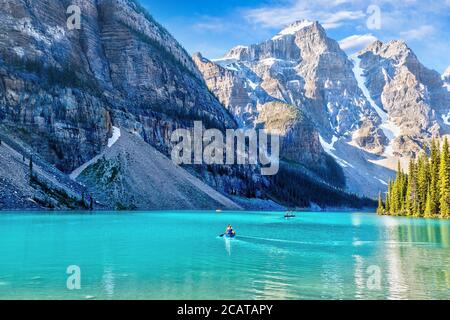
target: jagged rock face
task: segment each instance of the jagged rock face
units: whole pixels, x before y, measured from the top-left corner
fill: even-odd
[[[271,107],[281,103],[293,106],[304,114],[308,120],[292,125],[287,135],[283,137],[285,154],[296,155],[295,161],[310,166],[326,167],[326,161],[319,134],[327,141],[331,141],[333,136],[351,139],[355,130],[360,130],[358,136],[359,144],[368,149],[380,151],[386,139],[383,132],[376,127],[381,121],[378,115],[365,98],[354,76],[352,63],[340,48],[337,42],[327,37],[321,25],[316,22],[300,21],[289,26],[270,40],[256,45],[234,47],[222,60],[210,61],[197,54],[194,58],[209,88],[236,117],[242,125],[252,127],[261,117],[261,109],[268,115]],[[277,110],[273,109],[271,116],[278,117]],[[308,131],[304,124],[309,120]]]
[[[405,42],[395,41],[384,44],[378,41],[349,59],[334,40],[328,38],[319,23],[300,21],[289,26],[270,40],[257,45],[235,47],[222,59],[207,63],[205,58],[195,60],[204,75],[209,87],[232,112],[240,119],[245,112],[254,114],[245,116],[246,123],[257,118],[259,106],[271,101],[281,101],[296,106],[308,115],[325,140],[330,141],[332,135],[342,138],[371,153],[389,156],[396,155],[413,156],[432,135],[448,133],[450,98],[448,88],[449,70],[441,77],[438,73],[423,66]],[[238,91],[241,98],[233,101]]]
[[[91,87],[87,90],[92,80],[85,68],[88,64],[83,55],[80,41],[65,29],[66,19],[64,1],[34,1],[31,5],[30,1],[10,1],[2,0],[0,6],[0,125],[32,145],[49,160],[60,168],[68,170],[76,164],[96,153],[107,138],[110,122],[110,116],[100,95]],[[58,77],[68,84],[70,88],[58,88],[54,83]],[[73,81],[76,76],[81,81]]]
[[[130,5],[130,1],[120,1],[106,0],[100,2],[100,21],[102,25],[102,31],[101,35],[106,57],[109,63],[112,83],[123,95],[124,100],[127,104],[127,110],[136,116],[145,117],[141,120],[148,120],[149,109],[158,112],[162,112],[175,118],[188,120],[206,118],[211,118],[215,124],[230,127],[234,126],[233,120],[214,97],[210,94],[205,86],[202,78],[191,58],[184,50],[160,25],[146,17],[143,13],[136,13],[137,9]]]
[[[235,116],[239,124],[244,127],[257,127],[278,132],[281,138],[281,157],[287,160],[304,164],[311,168],[326,168],[325,154],[321,146],[318,132],[314,126],[312,121],[305,116],[304,112],[297,108],[271,96],[263,89],[258,89],[251,80],[246,79],[237,71],[228,69],[206,59],[199,54],[194,54],[194,60],[204,77],[209,88],[218,98]],[[240,55],[234,51],[230,53]]]
[[[193,61],[175,39],[131,0],[34,0],[0,0],[0,114],[1,126],[5,129],[11,131],[34,147],[48,160],[67,172],[72,170],[98,153],[105,145],[113,123],[123,127],[136,130],[150,143],[164,150],[168,149],[170,133],[174,127],[189,125],[192,120],[204,120],[208,126],[225,127],[235,127],[235,121],[208,90]],[[68,30],[66,26],[68,5],[79,5],[82,13],[81,30]]]
[[[326,167],[324,153],[320,143],[318,131],[313,126],[311,121],[305,117],[299,109],[290,105],[280,102],[269,102],[259,107],[256,123],[257,127],[263,127],[269,131],[279,133],[281,138],[280,154],[282,158],[288,161],[296,162],[306,164],[310,166]]]
[[[222,59],[214,62],[232,71],[235,76],[232,81],[222,78],[221,71],[212,76],[207,76],[207,82],[213,92],[224,92],[219,86],[232,87],[236,77],[247,83],[247,93],[256,105],[276,100],[296,106],[304,111],[314,122],[323,135],[328,138],[335,134],[339,136],[348,136],[350,132],[359,127],[361,118],[366,118],[374,123],[379,121],[377,115],[364,98],[352,73],[353,66],[339,46],[337,42],[327,37],[325,32],[321,25],[315,22],[300,21],[290,26],[269,41],[247,47],[240,46],[233,49]],[[225,102],[232,100],[232,97],[221,101],[226,105],[230,105]],[[223,80],[208,81],[211,78]],[[200,66],[200,71],[205,68]]]
[[[440,75],[435,71],[428,69],[421,64],[416,56],[408,46],[403,41],[392,41],[388,43],[377,41],[357,54],[361,60],[360,65],[365,74],[366,86],[376,104],[386,112],[388,119],[398,132],[391,138],[389,149],[395,154],[408,156],[415,155],[425,141],[432,136],[448,133],[449,128],[447,118],[450,106],[450,94],[446,89]]]
[[[362,121],[361,126],[353,134],[352,141],[358,146],[370,152],[377,154],[381,154],[385,150],[385,146],[390,142],[381,129],[374,125],[374,123],[370,121]]]
[[[199,52],[193,55],[194,61],[200,70],[206,83],[212,92],[225,107],[233,114],[240,125],[245,127],[248,124],[253,124],[255,120],[256,108],[256,103],[250,98],[251,90],[245,80],[239,77],[234,71],[226,69],[204,58]]]

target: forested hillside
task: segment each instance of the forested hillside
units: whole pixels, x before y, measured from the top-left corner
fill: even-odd
[[[434,218],[450,218],[450,162],[449,145],[446,137],[441,149],[439,143],[433,140],[431,144],[429,157],[423,154],[416,160],[410,160],[408,172],[407,174],[402,171],[399,163],[396,179],[389,182],[389,185],[384,204],[380,193],[378,211],[379,214],[400,215]]]

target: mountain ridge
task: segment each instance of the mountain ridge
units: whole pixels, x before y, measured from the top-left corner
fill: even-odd
[[[341,49],[336,41],[328,37],[325,30],[318,22],[298,21],[288,26],[271,39],[253,45],[233,47],[223,58],[205,63],[205,59],[194,58],[210,89],[227,108],[245,125],[252,126],[258,117],[258,108],[267,101],[278,100],[294,106],[306,113],[319,133],[322,146],[344,169],[348,183],[347,190],[375,197],[380,192],[384,192],[388,181],[393,175],[398,160],[405,164],[408,158],[417,156],[433,136],[442,136],[449,132],[450,97],[440,74],[422,65],[415,54],[404,41],[395,40],[385,43],[378,40],[349,58]],[[211,63],[232,73],[220,70]],[[359,163],[353,167],[352,162]]]

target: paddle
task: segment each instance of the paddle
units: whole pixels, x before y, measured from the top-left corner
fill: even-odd
[[[220,235],[219,236],[219,237],[223,237],[227,234],[225,233]],[[233,237],[237,235],[235,233],[233,234],[234,236]]]

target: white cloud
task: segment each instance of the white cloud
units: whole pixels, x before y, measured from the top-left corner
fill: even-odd
[[[404,39],[409,40],[424,40],[424,37],[428,36],[434,33],[435,33],[435,29],[433,26],[429,25],[422,25],[420,27],[406,31],[400,32],[400,34]]]
[[[361,11],[340,11],[335,13],[329,14],[330,13],[322,14],[322,16],[323,16],[321,21],[325,29],[330,29],[341,27],[344,22],[357,20],[365,18],[367,16]]]
[[[339,44],[342,50],[346,51],[348,53],[354,53],[360,51],[360,50],[365,48],[377,40],[377,38],[371,34],[366,34],[362,35],[353,35],[339,41]]]
[[[290,1],[287,5],[273,6],[265,6],[244,11],[244,17],[250,22],[265,28],[278,28],[283,27],[293,22],[304,19],[311,20],[317,20],[327,29],[333,29],[341,26],[346,22],[362,19],[367,16],[362,10],[339,10],[336,7],[348,2],[348,0],[336,0],[333,2],[322,0],[317,0],[313,2],[301,0]]]

